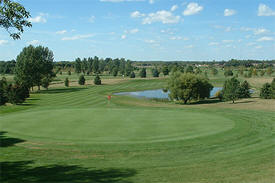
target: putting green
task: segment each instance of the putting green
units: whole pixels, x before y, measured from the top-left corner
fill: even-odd
[[[234,122],[221,116],[216,115],[212,113],[203,113],[181,110],[158,109],[154,110],[132,109],[108,109],[98,108],[96,109],[73,109],[51,110],[30,111],[0,118],[2,122],[2,129],[10,132],[27,136],[61,141],[66,140],[78,143],[84,142],[95,143],[147,143],[169,141],[188,139],[215,134],[234,128]]]

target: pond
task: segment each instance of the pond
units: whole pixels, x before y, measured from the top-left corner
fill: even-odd
[[[132,96],[134,97],[141,98],[146,98],[153,99],[151,98],[160,99],[169,99],[169,91],[167,92],[165,92],[161,89],[157,89],[155,90],[147,90],[143,91],[127,92],[123,92],[113,94],[115,95]],[[218,91],[222,90],[222,87],[215,87],[211,90],[210,95],[210,97],[214,97],[214,96]]]

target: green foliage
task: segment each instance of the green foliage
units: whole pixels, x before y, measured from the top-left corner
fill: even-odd
[[[68,74],[69,75],[71,75],[71,71],[69,69]]]
[[[169,75],[169,70],[167,65],[164,65],[162,68],[163,75],[165,76]]]
[[[153,77],[159,77],[160,72],[159,72],[157,68],[153,68],[155,69],[152,69],[152,73]]]
[[[115,78],[118,74],[118,68],[114,68],[112,72],[112,74]]]
[[[235,100],[237,100],[240,96],[240,83],[234,76],[233,78],[226,80],[224,84],[222,92],[223,92],[223,98],[226,100],[231,100],[234,104]]]
[[[214,77],[215,76],[218,74],[218,70],[215,68],[211,68],[211,73]]]
[[[260,72],[260,76],[264,76],[265,74],[265,70],[263,68]]]
[[[183,100],[185,104],[189,101],[192,100],[198,100],[202,99],[209,98],[210,94],[210,92],[213,88],[214,87],[210,84],[208,79],[204,78],[204,77],[189,73],[183,74],[179,72],[178,72],[171,74],[168,84],[168,88],[170,92],[169,97],[174,100]]]
[[[216,92],[214,96],[218,98],[219,98],[220,101],[224,100],[223,99],[223,94],[222,90],[220,90]]]
[[[99,75],[95,75],[97,76],[94,78],[94,84],[97,85],[101,85],[101,79]]]
[[[16,2],[14,2],[10,0],[0,0],[0,27],[1,27],[7,30],[7,31],[13,39],[20,39],[21,35],[24,31],[24,27],[31,27],[32,25],[30,21],[27,19],[31,17],[29,12],[25,10],[25,8],[20,4]],[[11,30],[15,30],[18,32],[13,32],[12,34]]]
[[[3,77],[0,81],[0,105],[3,105],[8,101],[6,89],[7,89],[7,82],[5,77]]]
[[[266,72],[268,76],[271,76],[273,72],[274,72],[272,67],[268,67]]]
[[[260,97],[264,99],[271,99],[272,97],[272,88],[270,83],[265,83],[261,89],[260,92]]]
[[[239,98],[250,98],[251,96],[250,88],[250,84],[245,80],[245,81],[241,83],[239,90]]]
[[[50,78],[54,77],[53,68],[53,52],[51,51],[46,47],[38,46],[37,48],[31,45],[29,46],[24,48],[21,52],[17,57],[17,59],[15,71],[15,78],[16,82],[27,87],[38,86],[38,90],[39,89],[43,78]]]
[[[28,87],[21,85],[16,85],[18,84],[13,85],[11,84],[7,86],[7,92],[6,90],[7,94],[8,102],[14,104],[18,104],[23,103],[26,99],[27,98],[29,97],[29,91]]]
[[[85,79],[84,75],[81,75],[79,78],[79,82],[78,80],[79,85],[85,85]]]
[[[51,78],[46,77],[42,79],[41,84],[43,88],[48,89],[49,86],[51,81]]]
[[[131,71],[130,78],[135,78],[135,74],[136,73],[132,72]]]
[[[75,72],[79,74],[80,72],[81,74],[82,68],[81,59],[79,58],[78,57],[75,61]]]
[[[184,72],[189,73],[194,73],[193,67],[190,65],[186,68],[186,71]]]
[[[146,78],[146,69],[144,68],[142,68],[139,74],[141,78]]]
[[[226,69],[224,73],[224,76],[229,77],[229,76],[233,76],[234,75],[232,70],[230,69]]]
[[[68,87],[69,87],[69,80],[67,76],[64,82],[65,86]]]
[[[272,80],[271,84],[272,96],[271,96],[274,100],[275,98],[275,78],[273,78],[273,82]]]

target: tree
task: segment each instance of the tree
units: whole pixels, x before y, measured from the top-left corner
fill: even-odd
[[[0,0],[0,27],[4,28],[10,35],[13,39],[20,39],[21,35],[24,31],[24,27],[31,27],[32,25],[30,21],[27,19],[31,17],[29,12],[20,4],[16,2],[12,2],[11,0]],[[15,30],[18,32],[11,32],[11,30]]]
[[[85,79],[84,75],[81,75],[79,78],[79,82],[78,80],[79,85],[85,85]]]
[[[245,80],[245,81],[241,83],[239,90],[239,98],[250,98],[251,96],[250,88],[250,84]]]
[[[48,90],[49,84],[50,86],[51,79],[46,77],[42,79],[41,83],[42,87]]]
[[[186,71],[184,72],[189,73],[194,73],[193,68],[190,64],[186,69]]]
[[[234,76],[233,78],[226,80],[224,84],[222,92],[223,92],[223,98],[226,100],[231,100],[234,104],[235,100],[237,100],[238,99],[240,95],[239,96],[240,91],[239,93],[240,87],[240,83]]]
[[[164,65],[162,68],[163,75],[165,76],[169,75],[169,70],[167,66],[168,65]]]
[[[54,60],[53,56],[53,52],[51,51],[46,47],[38,46],[37,48],[31,45],[29,46],[24,48],[21,52],[17,57],[17,59],[15,71],[15,81],[21,85],[29,87],[38,86],[38,90],[40,90],[40,86],[43,78],[50,78],[54,77],[53,69],[54,65],[53,60]]]
[[[82,67],[81,59],[79,58],[78,57],[75,61],[75,71],[77,74],[81,73]]]
[[[17,104],[22,103],[29,97],[29,91],[28,87],[21,85],[14,84],[16,85],[9,84],[11,85],[8,85],[7,90],[7,94],[8,102],[13,104]]]
[[[146,78],[146,69],[144,68],[142,68],[139,74],[141,78]]]
[[[224,76],[228,77],[229,76],[233,76],[233,74],[232,70],[228,69],[226,69],[224,73]]]
[[[218,74],[218,70],[216,68],[212,68],[211,70],[211,74],[214,76],[216,76]]]
[[[65,86],[68,87],[69,87],[69,80],[67,76],[64,82]]]
[[[209,83],[208,79],[194,74],[188,73],[183,74],[179,72],[175,72],[177,73],[173,73],[168,82],[168,88],[170,92],[169,97],[174,100],[183,100],[185,105],[188,101],[193,100],[199,100],[207,98],[211,97],[210,96],[210,92],[213,88],[213,86]]]
[[[260,98],[267,99],[271,99],[272,97],[272,89],[271,84],[267,83],[265,83],[261,89],[260,92]]]
[[[130,75],[130,78],[135,78],[135,73],[132,71]]]
[[[271,96],[274,100],[275,98],[275,78],[273,78],[273,81],[271,82],[271,86],[272,94]]]
[[[268,76],[271,76],[274,71],[273,71],[272,67],[268,67],[266,72]]]
[[[7,97],[7,93],[6,91],[7,87],[7,83],[6,78],[3,77],[0,81],[0,105],[4,105],[8,100]]]
[[[159,72],[157,68],[156,68],[152,69],[153,78],[154,77],[159,77],[160,72]]]
[[[101,79],[99,75],[96,75],[95,79],[94,80],[94,84],[97,85],[101,85]]]

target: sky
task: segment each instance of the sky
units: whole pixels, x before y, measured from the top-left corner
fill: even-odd
[[[74,60],[78,57],[82,58],[97,56],[101,58],[124,58],[136,61],[204,61],[238,59],[251,59],[268,60],[275,59],[275,0],[150,0],[18,0],[31,14],[32,28],[26,28],[20,40],[13,40],[4,29],[0,29],[0,60],[14,60],[23,48],[31,44],[35,46],[40,45],[48,47],[54,53],[55,61]]]

